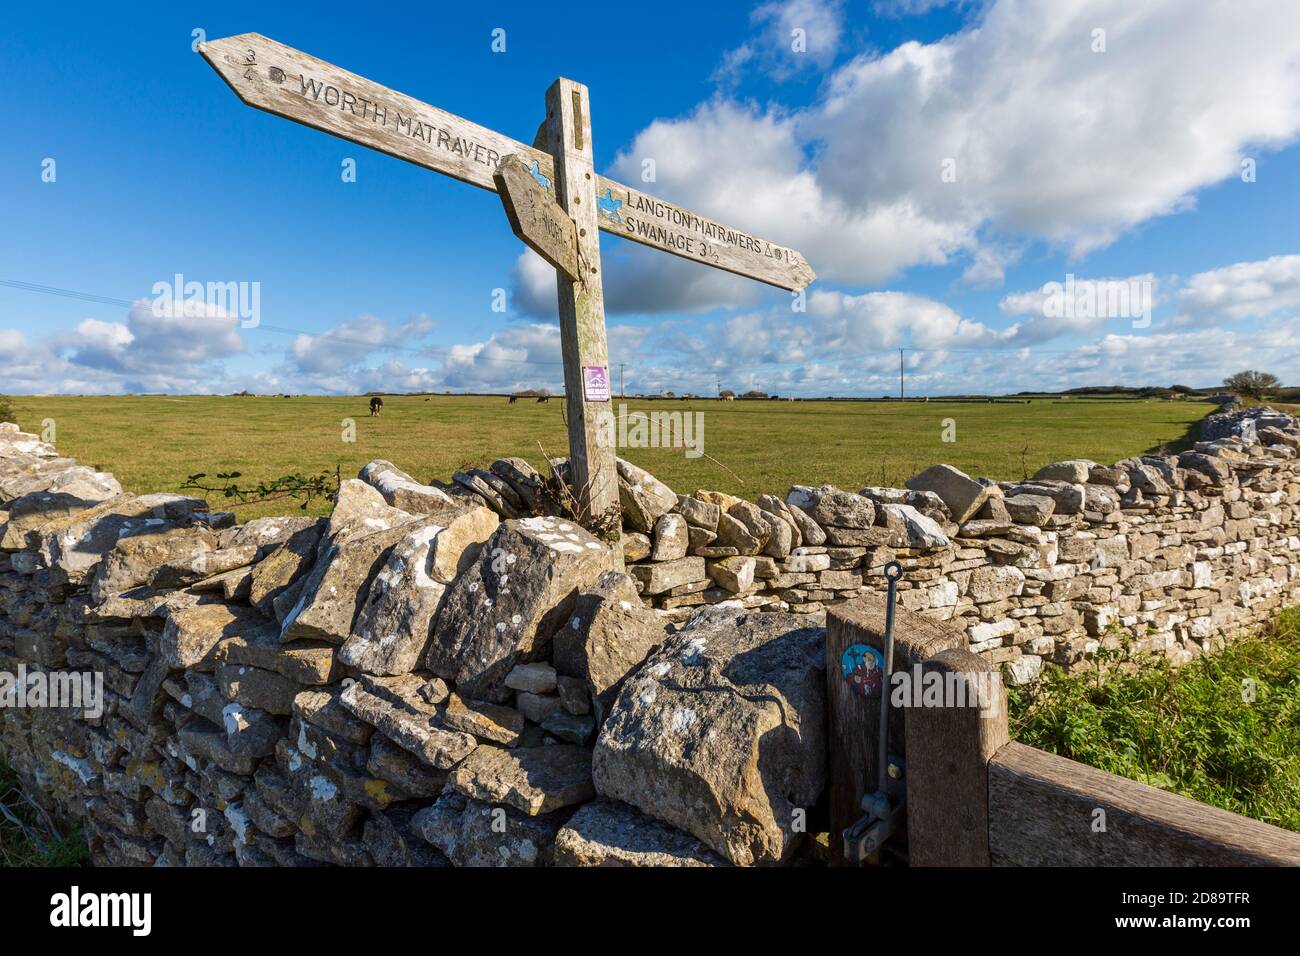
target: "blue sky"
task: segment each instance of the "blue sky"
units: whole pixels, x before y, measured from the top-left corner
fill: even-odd
[[[371,389],[500,391],[562,384],[552,273],[513,237],[495,195],[242,105],[191,47],[196,28],[211,39],[254,31],[518,139],[531,142],[551,80],[565,74],[590,86],[597,168],[627,182],[653,157],[659,178],[645,190],[802,251],[820,276],[796,312],[787,293],[603,236],[611,364],[626,363],[628,392],[759,388],[784,394],[882,394],[896,389],[897,349],[905,348],[911,392],[935,395],[1098,384],[1212,384],[1241,367],[1267,368],[1294,384],[1300,372],[1300,146],[1300,5],[1288,0],[1211,4],[1190,0],[989,0],[985,2],[786,0],[764,4],[660,2],[601,6],[565,18],[538,4],[330,6],[251,4],[132,5],[129,12],[75,4],[12,8],[0,44],[0,79],[27,98],[8,112],[0,161],[0,392],[357,392]],[[187,280],[259,283],[259,326],[250,329],[218,309],[153,308],[154,285],[180,272]],[[1080,297],[1099,293],[1109,307],[1062,309],[1067,275]],[[85,293],[99,300],[30,291],[14,282]],[[506,52],[491,51],[493,29],[505,29]],[[356,182],[343,182],[341,163],[356,160]],[[491,308],[503,288],[507,311]]]

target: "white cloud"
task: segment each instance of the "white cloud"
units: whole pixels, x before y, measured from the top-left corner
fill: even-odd
[[[27,349],[27,341],[22,332],[16,329],[0,329],[0,357],[12,357],[19,356],[25,353]]]
[[[820,345],[826,352],[851,354],[910,345],[923,348],[984,348],[998,346],[1008,334],[963,317],[947,305],[925,297],[899,292],[877,292],[855,295],[833,292],[814,292],[808,298],[809,313]]]
[[[864,53],[832,72],[818,101],[800,111],[713,99],[680,118],[655,120],[614,162],[614,175],[635,179],[645,156],[657,159],[656,194],[801,250],[824,281],[876,285],[917,264],[942,265],[970,255],[970,281],[996,281],[999,256],[983,250],[1039,239],[1079,255],[1107,244],[1141,222],[1192,207],[1198,189],[1235,177],[1245,154],[1282,147],[1300,133],[1300,64],[1292,39],[1300,32],[1300,5],[1288,0],[1245,0],[1237,5],[1199,5],[1194,16],[1176,0],[1002,0],[985,7],[974,25],[934,43],[909,42],[883,54]],[[680,292],[660,254],[645,260],[646,311]],[[1092,53],[1092,30],[1106,29],[1106,53]],[[955,161],[956,182],[940,177],[946,159]]]
[[[244,342],[239,330],[240,320],[237,316],[228,315],[220,308],[195,299],[157,301],[142,299],[136,301],[129,312],[125,330],[132,338],[125,346],[136,360],[148,360],[154,363],[198,363],[239,354],[244,351]],[[123,334],[114,333],[120,343]],[[97,323],[104,327],[110,323]]]
[[[1061,336],[1094,332],[1113,320],[1132,325],[1136,320],[1149,325],[1152,310],[1159,302],[1159,282],[1153,273],[1124,277],[1091,278],[1080,276],[1066,275],[1035,290],[1012,293],[1005,296],[999,301],[999,310],[1007,316],[1029,316],[1026,320],[1004,330],[1004,337],[1011,345],[1033,345]]]
[[[975,250],[970,263],[963,272],[962,280],[970,285],[978,287],[1001,286],[1004,281],[1006,268],[1018,261],[1024,250],[1013,246],[994,244],[979,245]]]
[[[458,390],[477,391],[501,391],[543,387],[555,389],[562,388],[564,378],[558,325],[537,323],[510,325],[494,333],[485,341],[466,346],[455,346],[444,362],[440,377],[445,387]]]
[[[1278,255],[1265,260],[1239,263],[1200,273],[1191,277],[1180,292],[1178,298],[1178,324],[1205,325],[1223,321],[1238,321],[1251,318],[1269,318],[1282,311],[1300,309],[1300,255]]]
[[[363,314],[319,335],[299,334],[288,350],[288,357],[296,371],[309,375],[336,372],[356,363],[376,350],[395,347],[401,349],[417,350],[416,341],[433,329],[434,323],[426,316],[421,315],[406,323],[396,326],[372,316]]]
[[[730,85],[739,84],[747,71],[758,70],[780,82],[808,68],[825,68],[834,60],[843,32],[842,0],[773,0],[757,7],[749,17],[757,32],[751,39],[725,54],[714,75],[715,81]]]
[[[933,9],[954,4],[960,8],[968,5],[971,0],[874,0],[872,8],[879,15],[894,17],[913,16],[923,15]]]

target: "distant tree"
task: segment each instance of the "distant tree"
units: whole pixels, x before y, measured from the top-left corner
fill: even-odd
[[[675,392],[670,390],[664,393],[665,397],[670,398],[675,398]]]
[[[731,398],[734,399],[735,397],[735,393],[728,389],[724,389],[719,392],[719,397],[725,399]]]
[[[768,399],[767,393],[757,390],[751,390],[744,393],[740,398],[747,399]]]
[[[1238,396],[1262,400],[1280,387],[1280,381],[1274,374],[1253,370],[1244,370],[1224,379],[1224,386]]]

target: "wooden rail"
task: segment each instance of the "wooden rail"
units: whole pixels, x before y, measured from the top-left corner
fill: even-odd
[[[1012,742],[1000,748],[988,765],[988,831],[992,865],[1047,866],[1226,866],[1259,865],[1300,866],[1300,835],[1030,747]]]

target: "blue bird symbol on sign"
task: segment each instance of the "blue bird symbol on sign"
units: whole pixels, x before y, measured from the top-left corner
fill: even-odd
[[[624,200],[612,198],[612,190],[607,188],[605,195],[597,197],[598,210],[610,218],[621,224],[623,222],[620,211]]]
[[[538,183],[545,189],[549,190],[552,184],[550,179],[545,176],[540,170],[538,161],[534,159],[530,172]]]

